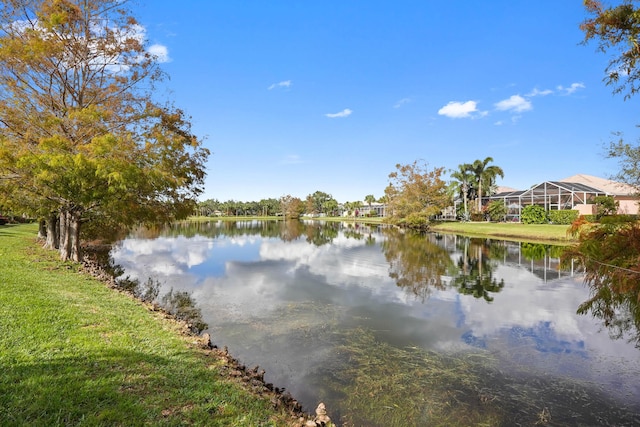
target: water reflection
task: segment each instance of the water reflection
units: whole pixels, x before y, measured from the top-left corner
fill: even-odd
[[[571,424],[630,424],[640,399],[638,351],[623,341],[611,341],[590,317],[576,315],[576,308],[589,297],[580,277],[559,268],[557,248],[448,235],[402,233],[388,228],[347,224],[282,221],[278,222],[218,222],[176,225],[167,230],[141,231],[121,242],[112,255],[130,276],[145,280],[149,276],[177,290],[190,292],[199,305],[216,343],[229,346],[231,352],[249,366],[259,365],[267,371],[267,380],[286,387],[310,409],[324,399],[336,418],[357,425],[463,425],[483,423],[493,425],[534,425],[547,411],[556,425]]]
[[[393,229],[386,229],[384,232],[385,238],[380,246],[389,265],[389,277],[393,279],[398,286],[405,289],[423,301],[430,295],[433,290],[442,290],[446,288],[447,275],[453,273],[453,263],[448,251],[444,248],[435,243],[433,236],[414,233],[403,233]]]

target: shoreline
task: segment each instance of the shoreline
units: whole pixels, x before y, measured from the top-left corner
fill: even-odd
[[[196,335],[187,321],[178,319],[166,310],[137,298],[133,293],[118,286],[113,276],[90,256],[85,256],[83,263],[59,262],[56,252],[43,249],[36,238],[37,224],[0,226],[0,268],[3,276],[0,299],[5,308],[0,324],[7,333],[1,340],[9,339],[0,351],[8,363],[5,367],[11,375],[0,380],[4,410],[0,410],[0,425],[9,413],[14,421],[49,424],[55,414],[72,424],[81,419],[89,422],[98,420],[102,423],[142,422],[152,424],[170,421],[195,425],[206,425],[228,419],[229,423],[215,425],[238,425],[233,420],[262,418],[271,420],[268,425],[284,425],[292,427],[315,426],[319,416],[306,411],[289,392],[264,381],[264,369],[248,367],[212,342],[209,334]],[[67,365],[44,387],[37,385],[46,379],[50,363]],[[12,360],[24,351],[29,347],[28,359],[12,368]],[[46,398],[50,387],[60,389],[61,398],[51,400]],[[43,322],[33,320],[47,315],[52,305],[56,315]],[[103,381],[98,389],[84,388],[95,381]],[[76,387],[80,393],[65,393],[63,387]],[[122,355],[108,363],[105,354]],[[18,366],[34,366],[29,371]],[[141,380],[150,374],[154,380]],[[321,419],[328,419],[325,411]],[[127,386],[132,381],[139,385]]]
[[[553,225],[549,224],[539,225],[529,225],[518,223],[468,222],[451,221],[453,222],[434,222],[429,225],[427,232],[456,234],[472,237],[489,238],[555,245],[572,245],[578,241],[567,233],[569,225]],[[379,217],[301,217],[300,221],[305,221],[359,223],[375,225],[391,225],[384,222],[385,218]],[[190,217],[186,221],[202,222],[211,221],[266,221],[277,220],[284,221],[283,217],[238,216],[228,217]]]

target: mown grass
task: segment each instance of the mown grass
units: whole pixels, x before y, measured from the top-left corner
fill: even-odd
[[[463,234],[473,236],[508,238],[527,241],[557,243],[571,243],[574,239],[567,233],[569,226],[565,225],[507,223],[475,222],[443,222],[441,223],[435,223],[430,226],[430,231]]]
[[[196,338],[183,334],[184,326],[150,310],[138,302],[77,271],[77,265],[59,263],[54,253],[40,248],[34,241],[36,225],[0,226],[0,425],[60,426],[77,425],[122,425],[283,426],[292,420],[283,412],[277,412],[266,398],[256,396],[237,381],[225,376],[222,359],[208,354],[196,344]]]

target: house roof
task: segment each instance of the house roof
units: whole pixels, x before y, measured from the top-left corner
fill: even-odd
[[[593,188],[615,195],[634,195],[638,193],[638,190],[632,186],[627,184],[603,178],[584,174],[577,174],[560,180],[560,182],[581,184]]]
[[[495,194],[505,193],[509,193],[513,192],[518,191],[517,189],[505,186],[497,186],[496,192]]]

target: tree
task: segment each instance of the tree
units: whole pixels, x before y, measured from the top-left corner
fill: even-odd
[[[477,211],[481,213],[482,207],[482,203],[483,187],[489,189],[495,181],[496,176],[504,177],[503,170],[499,167],[494,165],[488,166],[489,163],[493,162],[493,157],[487,157],[483,160],[477,160],[471,165],[471,169],[475,177],[475,181],[477,186]]]
[[[577,245],[566,250],[562,256],[564,262],[585,266],[585,282],[589,284],[591,292],[590,298],[579,306],[578,313],[583,314],[591,312],[594,317],[602,319],[604,325],[610,329],[614,338],[619,338],[628,334],[640,349],[640,263],[640,227],[636,221],[624,221],[595,225],[589,225],[582,219],[575,222],[571,228],[572,233],[578,236],[579,241]]]
[[[592,312],[594,316],[602,318],[605,325],[619,331],[615,335],[620,336],[630,327],[635,328],[636,345],[640,346],[640,247],[640,224],[636,221],[627,221],[625,217],[621,221],[604,222],[598,225],[590,225],[582,217],[572,224],[571,230],[579,239],[578,245],[565,253],[563,260],[577,261],[585,267],[586,275],[585,280],[591,287],[591,298],[580,306],[578,313]],[[640,8],[634,7],[633,2],[626,0],[616,7],[604,8],[600,2],[593,0],[585,0],[586,11],[593,16],[580,25],[585,34],[584,44],[594,39],[598,40],[598,50],[604,53],[615,50],[606,70],[605,84],[614,86],[614,93],[625,93],[624,100],[628,99],[640,90],[640,72],[636,65],[640,57],[639,41],[640,31]],[[620,140],[616,142],[611,141],[608,156],[619,159],[621,169],[616,178],[640,190],[640,144],[633,145]]]
[[[389,217],[391,221],[403,223],[410,227],[423,228],[427,226],[430,218],[442,211],[449,201],[446,191],[446,184],[441,178],[444,168],[429,169],[425,162],[414,161],[414,163],[407,165],[396,164],[396,171],[389,174],[389,186],[384,190],[387,197]]]
[[[345,201],[344,206],[347,211],[347,214],[351,216],[358,216],[359,213],[358,208],[362,207],[362,202],[358,201],[354,201],[352,202],[346,202]]]
[[[605,8],[599,0],[584,0],[586,10],[592,16],[580,25],[581,30],[585,33],[584,45],[593,39],[598,39],[598,50],[604,54],[613,49],[617,52],[610,61],[605,70],[606,74],[604,80],[606,84],[614,86],[614,93],[621,93],[626,91],[625,99],[629,98],[640,90],[639,82],[640,72],[635,65],[640,58],[640,51],[638,43],[640,39],[640,9],[635,8],[632,0],[624,0],[619,6]]]
[[[507,213],[507,208],[504,202],[499,200],[495,200],[490,202],[487,208],[487,212],[492,222],[493,221],[504,221]]]
[[[331,194],[326,193],[321,191],[317,191],[312,194],[308,194],[306,201],[306,212],[311,214],[326,213],[327,211],[327,203],[334,200]]]
[[[374,195],[370,194],[366,196],[365,196],[364,200],[371,208],[372,202],[373,204],[376,200]]]
[[[473,184],[473,173],[471,164],[466,163],[458,166],[458,170],[452,172],[450,176],[454,179],[455,187],[458,193],[462,196],[463,200],[464,212],[464,217],[467,221],[469,217],[468,212],[468,201],[469,193],[472,188]]]
[[[299,218],[304,211],[305,206],[301,199],[294,197],[290,195],[285,195],[280,198],[280,205],[282,214],[287,218],[295,219]]]
[[[612,196],[606,196],[596,196],[593,200],[593,202],[596,206],[596,218],[600,219],[604,216],[613,215],[617,213],[619,206],[619,202]]]
[[[324,212],[331,216],[335,216],[339,206],[337,201],[336,200],[332,198],[332,199],[328,200],[323,204],[323,208]]]
[[[277,199],[273,198],[265,199],[260,200],[259,204],[261,208],[261,210],[265,216],[270,216],[274,215],[279,211],[280,203]]]
[[[81,224],[92,224],[85,230],[94,232],[105,226],[126,226],[141,222],[167,221],[193,214],[204,180],[204,165],[209,153],[190,129],[190,122],[181,110],[152,98],[154,85],[163,78],[156,58],[146,50],[140,26],[125,7],[124,2],[116,0],[6,0],[0,8],[0,191],[4,200],[13,200],[22,210],[47,218],[47,246],[59,248],[62,259],[80,260]]]

